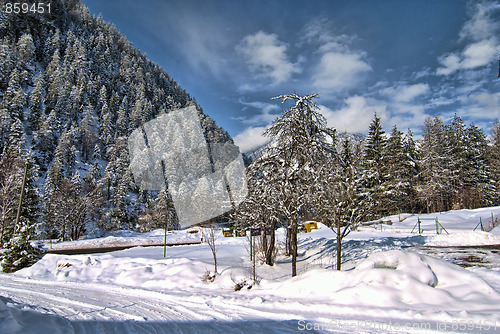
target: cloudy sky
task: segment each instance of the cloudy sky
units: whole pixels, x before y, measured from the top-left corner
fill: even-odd
[[[498,73],[500,46],[500,1],[434,0],[280,0],[273,1],[263,0],[82,0],[94,15],[101,13],[105,20],[113,23],[133,44],[164,69],[192,95],[208,115],[229,132],[244,152],[263,143],[262,130],[288,106],[271,99],[277,95],[296,92],[300,95],[319,93],[316,102],[331,126],[342,132],[366,132],[375,112],[380,117],[387,133],[395,124],[402,132],[410,128],[418,135],[426,117],[438,115],[446,122],[456,113],[468,123],[473,121],[489,133],[492,125],[500,116],[500,80]]]

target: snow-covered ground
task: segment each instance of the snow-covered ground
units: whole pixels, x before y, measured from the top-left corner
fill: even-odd
[[[249,260],[249,241],[245,238],[224,238],[220,235],[217,240],[218,274],[213,283],[201,280],[213,268],[212,254],[206,244],[168,247],[165,259],[162,247],[138,247],[103,254],[63,255],[48,254],[33,266],[12,274],[0,274],[0,333],[301,333],[473,333],[500,332],[500,256],[497,249],[500,244],[499,227],[490,232],[472,231],[482,217],[484,224],[493,215],[500,218],[500,207],[473,210],[464,210],[420,216],[437,219],[449,233],[435,234],[435,221],[422,221],[423,234],[410,233],[417,221],[418,216],[402,215],[384,218],[384,224],[364,225],[345,239],[343,271],[333,270],[335,242],[333,231],[320,224],[318,229],[306,234],[300,234],[298,277],[290,278],[291,268],[289,258],[279,257],[274,267],[256,265],[257,283],[253,284],[252,264]],[[147,234],[125,233],[71,243],[52,244],[56,248],[68,248],[113,245],[130,242],[144,244],[163,240],[163,231],[159,230]],[[481,259],[478,265],[458,266],[455,255],[468,245],[482,248],[468,247],[466,251]],[[166,236],[172,240],[193,240],[201,236],[177,231]],[[244,288],[235,292],[237,283]],[[279,231],[279,238],[283,241],[283,231]]]

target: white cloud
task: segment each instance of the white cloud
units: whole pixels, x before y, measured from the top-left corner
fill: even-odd
[[[262,102],[258,101],[250,102],[246,102],[242,100],[238,102],[245,106],[244,110],[248,108],[248,107],[256,109],[261,113],[255,114],[251,112],[252,117],[239,117],[233,118],[240,121],[245,124],[254,125],[270,124],[273,120],[279,116],[279,114],[273,114],[274,111],[279,111],[280,110],[279,106],[275,104]]]
[[[500,6],[494,2],[482,2],[474,5],[472,14],[470,19],[466,21],[460,33],[460,40],[469,42],[462,50],[446,54],[438,58],[441,65],[435,72],[439,75],[449,75],[457,71],[464,70],[473,70],[490,64],[495,60],[500,44],[497,37],[500,31],[500,23],[492,17],[494,12],[500,10]]]
[[[492,17],[492,13],[496,10],[500,10],[500,5],[495,2],[485,2],[481,3],[476,3],[473,8],[473,13],[471,19],[467,21],[464,25],[460,34],[460,39],[470,39],[474,41],[479,41],[485,39],[487,39],[492,36],[492,32],[500,28],[500,23]]]
[[[300,72],[300,69],[288,59],[287,52],[287,47],[285,43],[281,42],[276,34],[270,34],[260,31],[255,34],[246,36],[235,49],[242,55],[249,66],[251,71],[258,77],[263,77],[272,81],[273,84],[279,84],[291,78],[294,73]]]
[[[479,118],[496,120],[500,118],[500,93],[487,93],[483,92],[483,93],[476,94],[469,97],[463,104],[467,104],[461,108],[460,113],[462,115],[466,115],[472,117],[479,117]]]
[[[387,110],[387,106],[377,101],[369,100],[360,96],[354,96],[346,99],[344,108],[334,111],[323,105],[319,105],[320,111],[327,120],[329,126],[334,128],[341,132],[366,132],[375,114],[383,120],[389,119],[389,114]]]
[[[351,88],[357,84],[360,80],[360,75],[371,70],[371,66],[362,60],[361,54],[332,52],[327,52],[322,55],[319,65],[313,77],[313,86],[321,92],[336,90],[343,90]]]
[[[245,130],[234,137],[233,138],[235,145],[239,146],[240,151],[244,153],[248,152],[261,146],[269,142],[269,138],[263,135],[263,132],[267,129],[264,127],[250,127]]]
[[[449,54],[441,58],[440,62],[443,67],[438,68],[436,73],[439,75],[448,75],[456,71],[461,70],[475,69],[492,63],[496,58],[499,45],[496,39],[493,37],[487,40],[483,40],[469,45],[462,51],[460,55],[456,53]]]
[[[371,66],[365,60],[366,52],[352,50],[351,45],[357,38],[355,35],[339,34],[335,33],[332,22],[325,18],[320,18],[312,21],[302,29],[302,38],[301,42],[308,44],[308,49],[315,50],[315,54],[319,56],[318,63],[313,69],[312,80],[312,85],[319,93],[322,98],[326,98],[331,95],[337,92],[343,92],[355,86],[362,81],[363,75],[372,70]]]
[[[490,63],[494,60],[498,50],[498,44],[495,38],[489,38],[491,39],[481,41],[470,45],[463,51],[463,56],[462,67],[466,69],[474,68],[486,65]]]
[[[402,103],[409,102],[413,100],[419,96],[426,94],[429,90],[429,84],[422,84],[406,85],[402,85],[400,86],[387,88],[382,90],[384,94],[390,97],[396,102]]]

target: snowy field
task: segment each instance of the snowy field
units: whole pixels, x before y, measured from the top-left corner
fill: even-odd
[[[249,242],[247,238],[225,238],[220,235],[217,240],[218,274],[213,283],[201,280],[213,267],[212,255],[207,244],[168,247],[165,259],[162,247],[137,247],[103,254],[69,255],[46,254],[36,265],[12,274],[0,274],[0,333],[323,333],[500,333],[500,226],[490,232],[472,231],[482,219],[485,228],[492,215],[500,219],[500,207],[453,211],[438,214],[420,215],[420,218],[436,218],[449,235],[440,228],[437,236],[435,220],[421,220],[421,234],[415,233],[418,216],[405,215],[383,218],[382,223],[372,222],[351,233],[344,241],[343,271],[333,270],[335,242],[334,232],[320,224],[318,230],[299,234],[299,248],[298,277],[290,278],[291,266],[288,258],[278,257],[276,265],[271,267],[256,263],[257,283],[253,282],[252,264],[249,259]],[[52,244],[55,249],[135,243],[144,245],[163,241],[163,230],[142,234],[128,232],[69,243]],[[177,231],[168,235],[169,240],[196,240],[200,235]],[[278,230],[279,240],[283,240],[283,230]],[[237,283],[244,288],[235,292]],[[461,266],[454,263],[468,263]]]

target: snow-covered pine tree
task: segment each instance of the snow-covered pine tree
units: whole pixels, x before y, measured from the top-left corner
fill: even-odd
[[[446,190],[446,203],[448,203],[445,208],[452,208],[450,207],[460,208],[464,207],[465,185],[465,177],[467,166],[467,148],[466,128],[462,118],[455,114],[450,125],[445,126],[445,142],[444,142],[446,162],[443,163],[447,166],[448,182],[449,185]]]
[[[408,162],[409,156],[405,154],[402,131],[401,133],[395,124],[388,139],[385,150],[385,156],[384,183],[385,181],[383,200],[387,213],[398,213],[403,210],[407,201],[409,195],[408,193],[409,181],[406,177],[405,173]]]
[[[463,167],[464,173],[464,189],[466,192],[464,198],[464,207],[472,209],[480,207],[493,205],[495,198],[496,188],[490,168],[487,160],[488,142],[485,133],[473,123],[466,130],[467,149],[466,154],[466,163]]]
[[[15,222],[20,192],[21,194],[21,184],[23,172],[23,167],[20,160],[14,152],[8,152],[3,154],[0,160],[0,224],[0,244],[7,242],[13,235],[15,227]]]
[[[406,204],[402,210],[404,212],[409,212],[414,213],[420,209],[419,205],[417,188],[418,182],[418,178],[420,173],[418,161],[419,161],[417,146],[416,142],[414,140],[412,131],[409,128],[404,137],[404,151],[405,157],[403,161],[403,177],[405,181],[407,198]]]
[[[385,206],[384,198],[385,188],[385,179],[386,159],[385,155],[386,151],[386,143],[385,132],[382,127],[380,118],[375,114],[373,119],[369,127],[368,135],[365,141],[365,146],[363,164],[363,181],[366,199],[365,203],[369,206],[372,218],[381,217],[389,211]]]
[[[37,261],[43,253],[42,249],[37,245],[33,245],[31,242],[36,224],[38,199],[36,192],[33,187],[33,181],[31,164],[30,159],[25,163],[20,181],[19,193],[15,197],[17,201],[16,215],[14,221],[14,232],[6,243],[4,243],[0,249],[0,263],[4,272],[12,272],[31,265]],[[17,158],[19,163],[21,159]]]
[[[496,188],[496,191],[493,202],[494,205],[500,205],[500,122],[496,121],[492,129],[491,144],[488,150],[488,162],[492,176],[493,181]]]
[[[20,221],[16,227],[14,235],[9,241],[4,244],[0,250],[0,263],[3,271],[9,273],[32,265],[38,261],[42,256],[44,252],[40,246],[31,242],[34,232],[35,224],[24,221]]]
[[[428,212],[445,211],[450,205],[449,198],[450,180],[452,179],[450,174],[449,163],[450,158],[448,149],[445,127],[441,119],[437,116],[433,119],[429,117],[425,121],[423,131],[423,139],[419,151],[421,168],[421,182],[419,186],[419,196],[424,203]]]
[[[268,147],[269,153],[277,164],[276,172],[269,181],[279,193],[283,194],[279,209],[281,214],[288,223],[288,230],[290,237],[290,248],[292,259],[292,276],[297,276],[297,230],[299,222],[307,211],[313,209],[315,190],[314,183],[323,159],[332,148],[332,143],[327,140],[334,138],[334,131],[327,128],[326,120],[312,100],[318,94],[313,94],[303,97],[295,93],[276,97],[284,103],[290,99],[295,103],[275,120],[264,134],[270,137],[272,144]]]
[[[28,118],[28,129],[32,132],[37,131],[40,127],[41,118],[45,111],[43,102],[45,98],[45,82],[44,75],[40,73],[35,80],[35,86],[29,98],[29,104],[28,104],[30,111]]]

